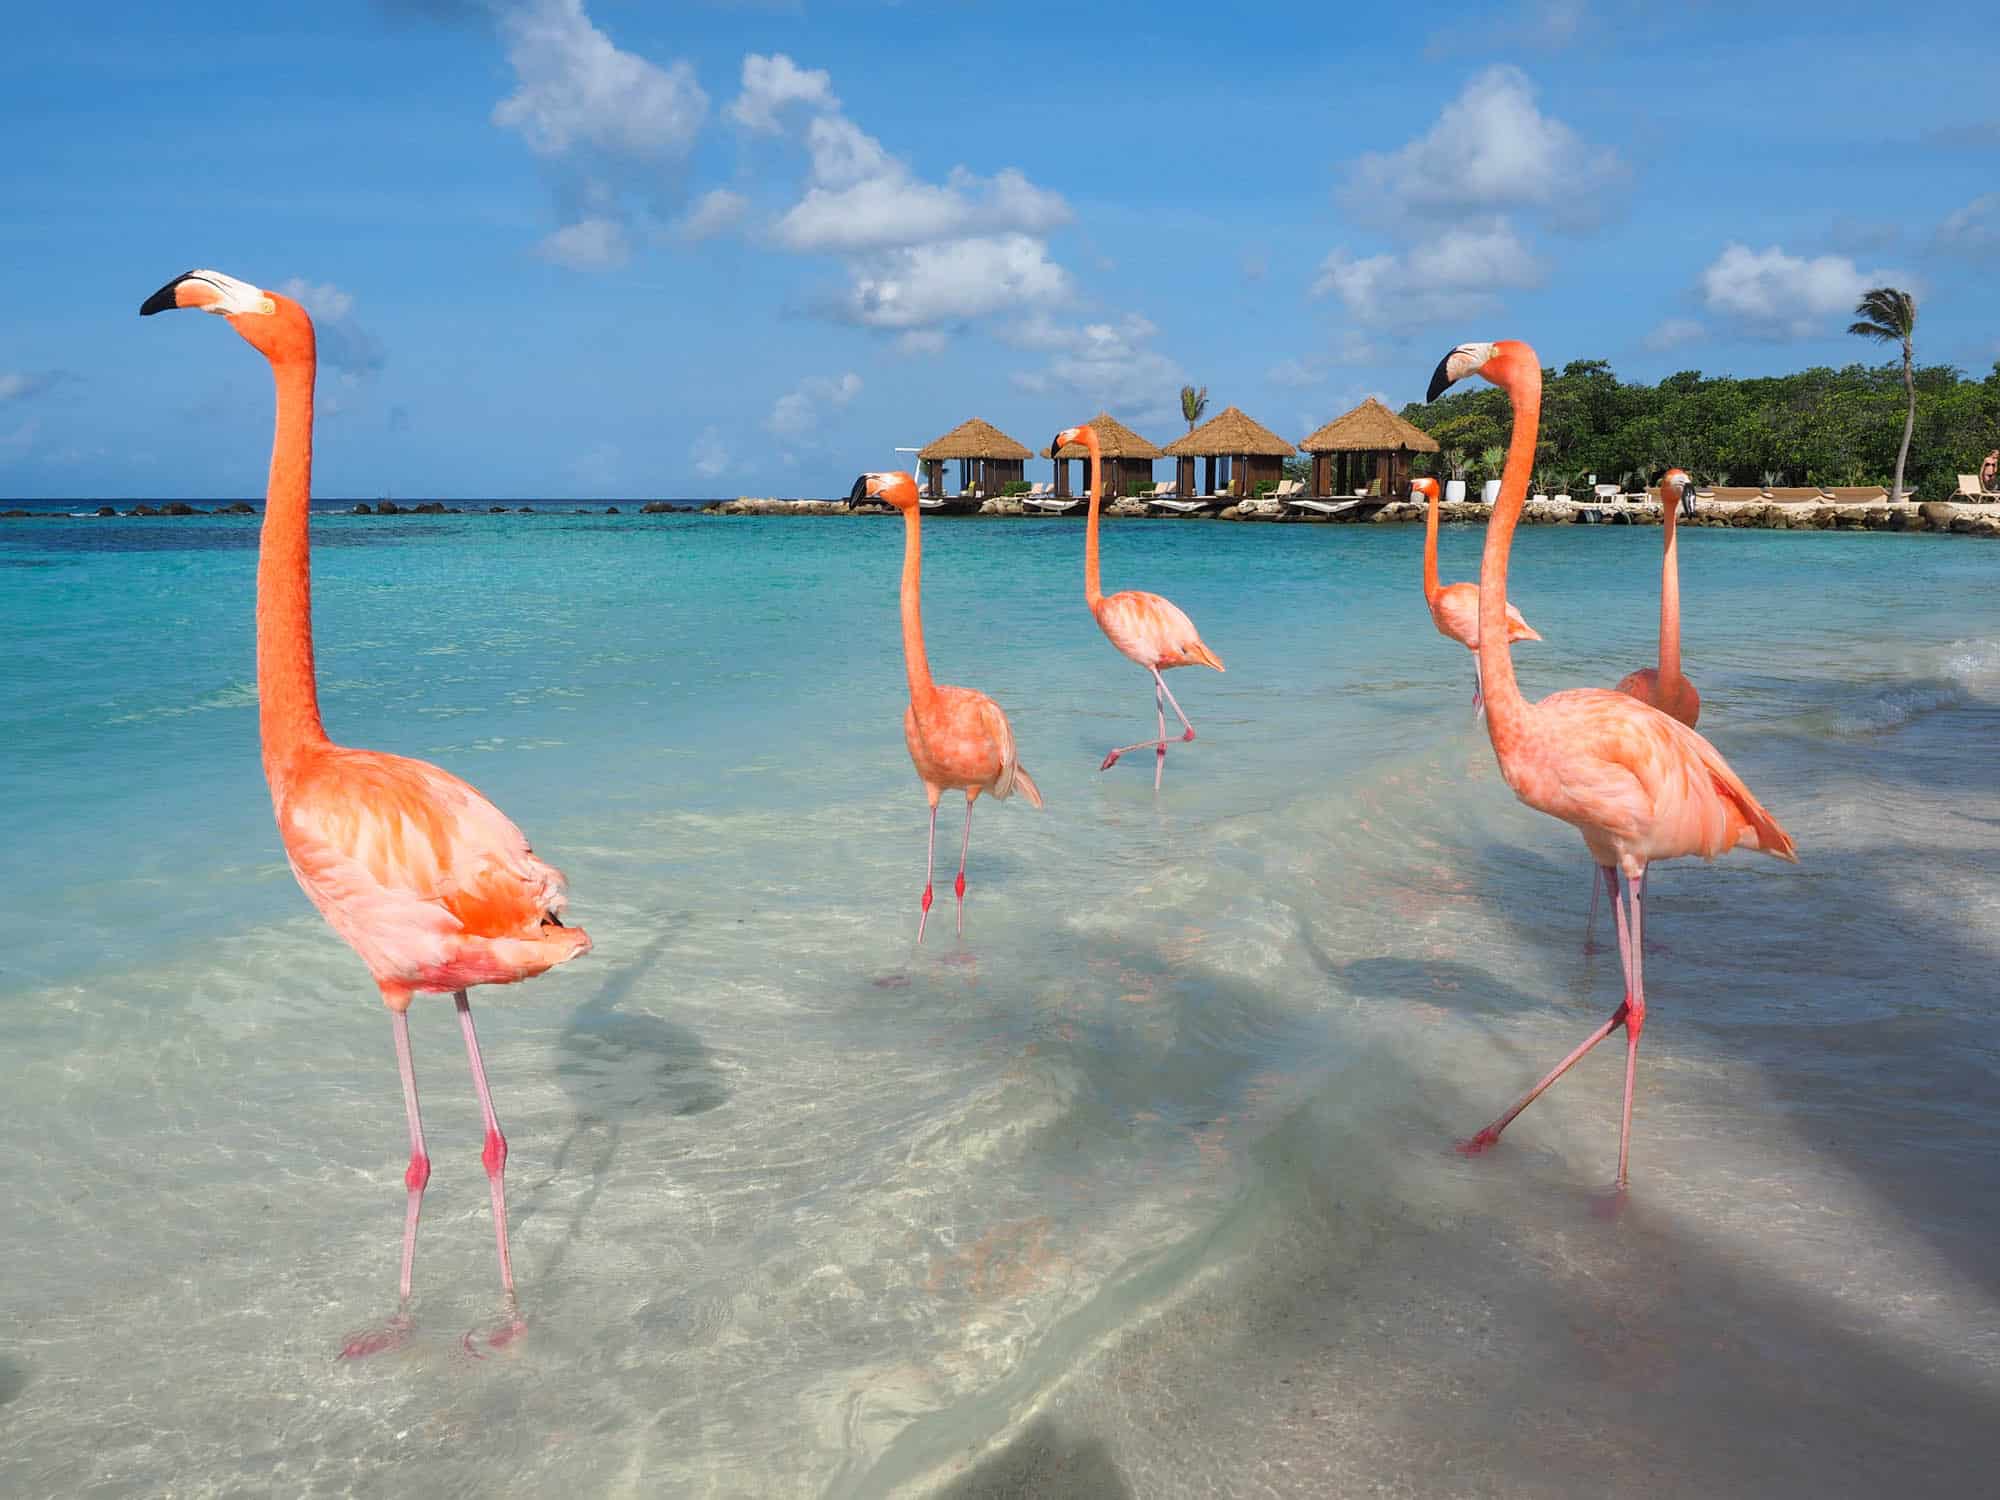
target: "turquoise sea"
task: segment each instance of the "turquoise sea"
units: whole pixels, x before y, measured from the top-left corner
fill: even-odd
[[[316,516],[315,603],[324,717],[338,740],[430,758],[481,786],[565,871],[595,953],[535,983],[473,996],[503,1127],[526,1337],[484,1360],[460,1342],[500,1310],[477,1109],[449,1003],[420,1000],[411,1025],[434,1168],[416,1264],[416,1341],[368,1362],[336,1362],[344,1335],[393,1311],[406,1146],[389,1025],[360,964],[309,908],[285,868],[257,758],[252,623],[256,517],[0,522],[0,786],[6,865],[0,995],[0,1494],[11,1496],[1975,1495],[2000,1471],[2000,1063],[1992,1032],[2000,897],[2000,550],[1962,537],[1703,531],[1682,534],[1686,658],[1710,736],[1799,841],[1798,868],[1752,856],[1661,867],[1648,887],[1648,999],[1628,1198],[1611,1199],[1623,1048],[1602,1048],[1475,1161],[1449,1144],[1484,1123],[1618,1002],[1617,955],[1580,951],[1591,869],[1576,834],[1514,802],[1470,713],[1471,661],[1428,623],[1415,527],[1107,523],[1105,584],[1159,590],[1187,610],[1229,669],[1170,678],[1201,738],[1173,749],[1157,796],[1149,756],[1097,763],[1153,727],[1150,683],[1100,637],[1082,603],[1076,521],[931,521],[924,582],[933,668],[1000,701],[1049,806],[978,804],[964,941],[952,936],[947,855],[928,942],[914,947],[926,807],[902,746],[896,522],[592,515],[553,505],[528,516]],[[1658,530],[1529,528],[1517,539],[1511,596],[1547,640],[1515,651],[1526,691],[1606,684],[1654,658]],[[1479,530],[1447,529],[1444,576],[1476,577]]]

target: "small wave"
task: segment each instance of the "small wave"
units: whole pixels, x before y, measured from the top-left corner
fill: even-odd
[[[154,706],[114,716],[109,723],[136,723],[162,718],[171,718],[202,712],[255,707],[258,702],[256,684],[239,682],[192,703]]]
[[[1852,735],[1874,734],[1897,728],[1922,716],[1960,706],[1980,698],[2000,696],[2000,640],[1958,640],[1945,647],[1936,674],[1881,691],[1837,714],[1832,724],[1837,733]]]

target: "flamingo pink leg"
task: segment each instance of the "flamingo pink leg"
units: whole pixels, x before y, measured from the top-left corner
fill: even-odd
[[[508,1147],[498,1125],[465,991],[460,989],[454,996],[485,1125],[485,1140],[482,1158],[490,1182],[500,1268],[509,1312],[508,1321],[485,1339],[493,1347],[503,1346],[524,1331],[525,1325],[519,1315],[508,1238],[504,1189],[504,1173]],[[467,1350],[475,1353],[471,1333],[464,1339]]]
[[[1197,738],[1195,730],[1171,692],[1157,668],[1151,668],[1156,684],[1156,710],[1159,720],[1158,738],[1154,741],[1141,742],[1111,750],[1101,763],[1100,770],[1108,769],[1124,754],[1140,748],[1154,748],[1156,752],[1156,767],[1155,790],[1159,789],[1167,747],[1164,705],[1171,704],[1184,727],[1183,743]]]
[[[1615,907],[1618,900],[1616,870],[1609,866],[1598,866],[1592,879],[1591,890],[1591,901],[1587,923],[1583,951],[1587,955],[1597,951],[1594,944],[1594,924],[1598,901],[1598,890],[1600,881]]]
[[[929,842],[927,848],[927,866],[926,883],[922,894],[920,922],[917,937],[919,944],[923,941],[925,927],[933,899],[934,854],[937,802],[933,799],[931,805]]]
[[[1619,1186],[1624,1186],[1631,1103],[1631,1087],[1635,1064],[1638,1031],[1643,1028],[1644,1004],[1637,962],[1638,893],[1643,887],[1643,874],[1632,887],[1632,919],[1629,927],[1625,905],[1613,897],[1626,987],[1626,998],[1608,1019],[1490,1125],[1459,1145],[1461,1154],[1475,1155],[1496,1144],[1505,1128],[1576,1063],[1621,1024],[1628,1027],[1627,1087],[1620,1153]]]
[[[406,1013],[391,1011],[391,1016],[411,1143],[411,1153],[405,1176],[408,1195],[399,1284],[399,1310],[395,1317],[382,1326],[352,1335],[342,1349],[340,1358],[362,1358],[400,1346],[407,1341],[413,1327],[408,1311],[412,1290],[413,1264],[421,1201],[431,1171],[424,1143]]]
[[[1627,945],[1626,960],[1628,987],[1624,1016],[1627,1038],[1627,1057],[1617,1179],[1617,1186],[1622,1190],[1627,1184],[1627,1171],[1637,1051],[1645,1020],[1645,1002],[1643,990],[1643,963],[1642,908],[1645,876],[1643,869],[1638,875],[1625,878],[1625,894],[1630,910],[1629,935],[1621,922],[1621,937]]]
[[[969,833],[974,799],[968,795],[966,811],[966,818],[961,850],[961,860],[955,883],[955,893],[957,904],[957,933],[961,938],[963,933],[963,908],[966,888],[965,867],[969,846]]]

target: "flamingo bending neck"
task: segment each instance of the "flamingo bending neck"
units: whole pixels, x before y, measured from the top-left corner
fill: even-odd
[[[1481,562],[1479,603],[1480,633],[1478,653],[1489,734],[1497,753],[1524,740],[1530,729],[1528,706],[1520,693],[1511,662],[1506,615],[1506,573],[1512,534],[1525,501],[1535,453],[1542,385],[1540,365],[1525,345],[1506,345],[1497,371],[1490,363],[1486,372],[1508,391],[1513,411],[1513,427],[1498,495],[1488,526]]]
[[[1079,430],[1076,440],[1087,449],[1089,468],[1089,497],[1087,515],[1084,573],[1085,597],[1088,605],[1094,612],[1102,600],[1099,559],[1099,514],[1102,486],[1100,441],[1093,427],[1087,425]]]
[[[1438,557],[1440,519],[1440,501],[1437,487],[1433,484],[1426,493],[1428,502],[1423,563],[1423,590],[1427,603],[1434,607],[1442,590],[1439,578]]]
[[[919,509],[913,504],[904,510],[905,536],[905,552],[900,591],[901,624],[907,676],[913,700],[932,690],[933,682],[927,660],[921,618],[921,518]]]
[[[260,738],[267,781],[276,793],[298,751],[327,743],[318,707],[311,625],[309,516],[315,361],[310,342],[303,355],[271,360],[276,387],[276,424],[258,561],[256,623]]]
[[[1672,504],[1666,504],[1663,484],[1662,493],[1665,532],[1663,556],[1658,663],[1658,682],[1662,701],[1669,701],[1673,686],[1681,677],[1679,605],[1676,520],[1681,497],[1677,494]]]

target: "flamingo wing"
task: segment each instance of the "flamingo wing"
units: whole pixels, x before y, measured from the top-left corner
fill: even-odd
[[[1043,804],[1038,788],[1020,765],[1011,726],[1003,710],[989,697],[978,695],[975,711],[994,747],[999,761],[999,773],[988,790],[997,799],[1006,799],[1018,787],[1033,806],[1040,808]]]
[[[1440,633],[1476,651],[1479,639],[1479,586],[1470,582],[1460,582],[1448,585],[1441,589],[1431,607],[1434,620]],[[1505,608],[1509,623],[1508,638],[1510,642],[1542,639],[1510,601]]]
[[[332,926],[363,957],[378,980],[418,985],[428,978],[476,983],[523,977],[524,971],[478,977],[465,968],[468,950],[486,940],[540,940],[544,920],[560,912],[567,898],[562,874],[536,857],[519,829],[471,786],[434,766],[404,757],[334,747],[303,765],[287,783],[278,809],[280,830],[295,877]]]
[[[1223,670],[1222,662],[1202,641],[1190,618],[1168,599],[1154,593],[1132,590],[1105,597],[1097,607],[1099,625],[1118,650],[1143,666],[1164,668],[1200,664]]]

